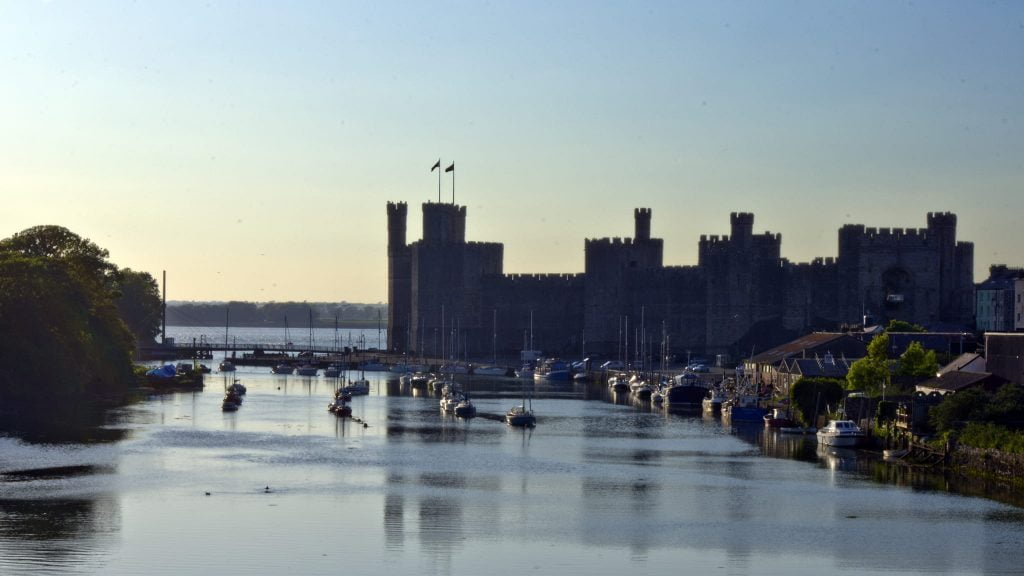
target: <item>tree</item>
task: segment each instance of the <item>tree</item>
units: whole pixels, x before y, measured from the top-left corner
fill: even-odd
[[[929,378],[934,377],[938,370],[938,363],[936,359],[936,354],[934,350],[925,350],[919,342],[915,341],[910,344],[906,350],[900,357],[898,366],[896,371],[899,376],[904,376],[918,378]]]
[[[941,403],[929,410],[929,423],[940,433],[953,430],[961,423],[969,421],[982,421],[988,418],[988,408],[991,402],[988,396],[983,390],[972,388],[951,394],[947,394]]]
[[[908,332],[923,333],[928,331],[925,328],[919,325],[904,321],[892,319],[886,327],[886,332]]]
[[[137,272],[127,268],[119,271],[116,287],[119,293],[117,301],[117,307],[122,318],[139,343],[151,343],[160,331],[160,327],[162,303],[157,282],[148,272]]]
[[[847,388],[851,390],[858,390],[863,391],[873,396],[881,393],[884,387],[889,385],[891,374],[887,350],[889,342],[887,334],[881,334],[872,339],[868,346],[867,356],[853,363],[847,375]]]
[[[843,383],[841,380],[826,378],[801,378],[790,387],[790,399],[795,418],[805,425],[814,426],[813,420],[817,411],[824,410],[826,406],[837,405],[844,395]]]
[[[107,398],[119,395],[133,379],[131,356],[134,342],[115,305],[117,268],[107,261],[105,250],[59,226],[41,226],[26,230],[0,242],[0,397],[22,399],[49,399],[57,395],[89,395]]]

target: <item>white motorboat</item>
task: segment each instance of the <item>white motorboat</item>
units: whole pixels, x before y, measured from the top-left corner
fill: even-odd
[[[819,444],[827,446],[842,447],[857,447],[866,437],[864,432],[855,422],[848,420],[832,420],[823,428],[818,430],[816,434]]]

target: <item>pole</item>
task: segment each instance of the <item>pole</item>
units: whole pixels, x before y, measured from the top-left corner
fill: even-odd
[[[438,168],[438,203],[441,204],[441,177],[442,173],[441,164],[439,159],[437,164]]]

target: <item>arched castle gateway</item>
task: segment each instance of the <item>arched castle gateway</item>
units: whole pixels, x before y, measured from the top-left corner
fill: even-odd
[[[847,224],[839,230],[839,257],[816,259],[809,263],[792,263],[780,256],[781,235],[753,232],[754,214],[732,213],[730,236],[701,236],[697,266],[663,266],[663,240],[651,237],[651,209],[636,209],[634,238],[585,239],[585,271],[581,274],[503,274],[503,244],[465,241],[466,207],[441,203],[423,203],[423,239],[408,244],[406,238],[407,204],[388,202],[388,347],[392,351],[437,354],[457,341],[458,357],[489,358],[495,346],[499,358],[515,359],[527,340],[532,318],[533,347],[550,355],[577,356],[584,351],[615,358],[619,351],[625,319],[629,318],[630,357],[642,319],[650,350],[658,351],[666,333],[670,351],[745,356],[813,330],[835,330],[841,323],[859,323],[866,309],[882,323],[894,318],[924,325],[947,324],[972,325],[973,243],[956,241],[956,215],[930,212],[925,229],[879,229]]]

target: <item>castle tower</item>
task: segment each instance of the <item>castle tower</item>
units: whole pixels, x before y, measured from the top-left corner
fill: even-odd
[[[409,347],[412,305],[411,300],[411,265],[410,250],[406,240],[407,222],[407,204],[403,202],[395,203],[388,202],[387,206],[388,226],[388,301],[387,346],[390,351],[408,351]]]
[[[635,227],[634,240],[638,242],[650,240],[651,220],[651,210],[648,208],[637,208],[634,213],[635,221]]]
[[[422,205],[423,215],[423,242],[431,244],[465,244],[466,207],[452,204],[427,202]]]
[[[750,213],[740,213],[734,212],[730,214],[731,228],[731,238],[734,245],[743,248],[749,247],[753,236],[754,214]]]

